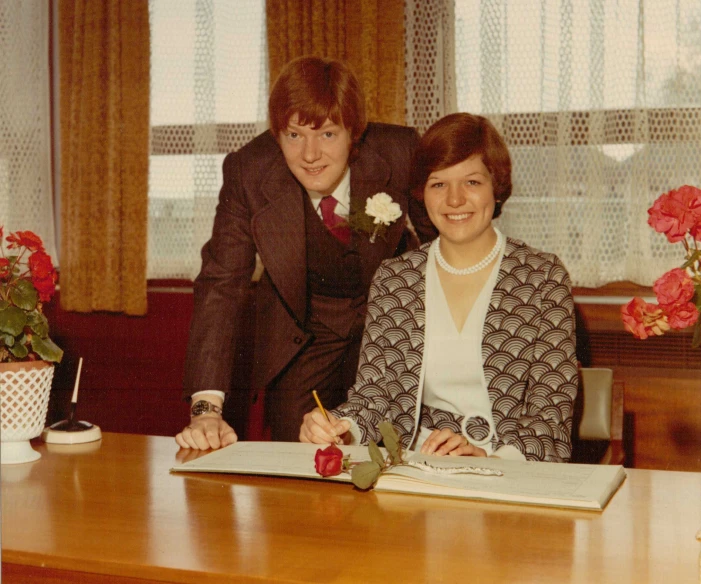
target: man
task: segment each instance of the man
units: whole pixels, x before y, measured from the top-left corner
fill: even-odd
[[[410,197],[408,187],[410,161],[419,136],[413,129],[366,122],[363,95],[355,75],[341,62],[304,56],[289,63],[277,79],[269,100],[270,129],[224,160],[223,181],[211,239],[203,248],[201,271],[195,282],[195,304],[187,353],[184,393],[193,400],[190,423],[175,439],[182,448],[213,449],[236,441],[236,433],[222,417],[223,400],[230,388],[235,358],[250,340],[243,337],[248,292],[257,252],[266,268],[256,288],[256,319],[251,384],[266,388],[266,418],[273,440],[297,441],[303,415],[314,407],[313,389],[328,408],[342,403],[355,378],[368,290],[372,276],[382,260],[405,250],[410,239],[406,220],[407,212],[421,241],[436,235],[422,205]],[[386,225],[375,225],[365,211],[366,200],[385,192],[402,212]],[[245,412],[248,392],[234,391],[234,407]]]

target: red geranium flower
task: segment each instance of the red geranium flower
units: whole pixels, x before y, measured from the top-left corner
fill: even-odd
[[[683,329],[691,326],[695,324],[699,317],[699,313],[695,305],[691,302],[686,302],[663,307],[667,316],[670,327],[676,329]]]
[[[685,270],[681,268],[674,268],[666,273],[655,281],[653,288],[659,303],[664,309],[668,305],[690,302],[694,294],[694,282]]]
[[[660,196],[648,211],[649,216],[648,223],[655,230],[666,235],[669,241],[673,243],[681,241],[690,230],[698,231],[701,220],[701,190],[695,187],[685,185],[676,190],[672,190]]]
[[[41,301],[45,302],[49,301],[55,292],[56,272],[52,264],[50,256],[43,251],[36,251],[29,256],[28,263],[32,277],[32,282],[39,294]]]
[[[0,279],[4,279],[8,278],[11,272],[10,267],[10,263],[8,259],[4,258],[0,258]],[[1,232],[1,227],[0,230],[0,240],[2,235]]]
[[[653,335],[662,335],[670,328],[667,317],[661,308],[655,304],[647,303],[641,298],[635,297],[627,304],[621,307],[622,318],[625,328],[635,336],[640,339],[645,339]]]
[[[30,252],[42,251],[44,250],[43,243],[40,237],[30,231],[18,231],[7,236],[7,240],[9,244],[7,249],[11,249],[19,247],[26,247]]]

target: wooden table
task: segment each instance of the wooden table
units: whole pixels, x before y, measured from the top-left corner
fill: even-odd
[[[168,469],[178,462],[174,438],[105,433],[103,440],[80,452],[82,447],[35,445],[43,457],[34,463],[2,467],[2,573],[5,584],[35,582],[86,582],[99,584],[159,582],[243,582],[392,583],[437,582],[640,583],[647,582],[700,583],[699,556],[701,545],[694,537],[701,526],[701,473],[630,470],[628,478],[603,513],[571,511],[385,493],[357,492],[350,485],[308,480],[222,475],[170,474]]]

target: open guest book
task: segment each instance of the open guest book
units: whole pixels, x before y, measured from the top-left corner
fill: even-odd
[[[375,491],[385,491],[533,505],[596,510],[602,510],[625,479],[626,473],[622,466],[592,465],[513,461],[494,458],[440,457],[408,452],[403,457],[410,462],[428,464],[430,470],[404,465],[391,467],[382,474],[374,487]],[[239,442],[172,468],[176,472],[196,472],[250,474],[350,482],[350,475],[346,473],[333,477],[323,478],[315,472],[314,454],[320,446],[312,444],[275,442]],[[362,462],[370,459],[367,446],[340,446],[345,455],[350,455],[351,462]],[[477,467],[488,474],[461,473],[448,474],[457,467]]]

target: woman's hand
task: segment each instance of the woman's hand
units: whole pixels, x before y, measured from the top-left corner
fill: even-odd
[[[464,435],[456,433],[448,429],[439,430],[435,429],[422,445],[420,452],[424,454],[432,454],[440,456],[446,455],[457,456],[469,456],[486,457],[487,455],[485,450],[469,443]]]
[[[217,449],[237,442],[237,436],[233,428],[218,414],[213,413],[209,414],[204,414],[191,418],[190,424],[174,437],[178,445],[182,448],[189,448],[197,450]]]
[[[349,431],[351,424],[349,420],[340,420],[331,414],[328,414],[329,420],[326,419],[319,408],[315,409],[304,415],[303,422],[300,429],[299,440],[301,442],[321,444],[340,443],[344,443],[343,437]]]

